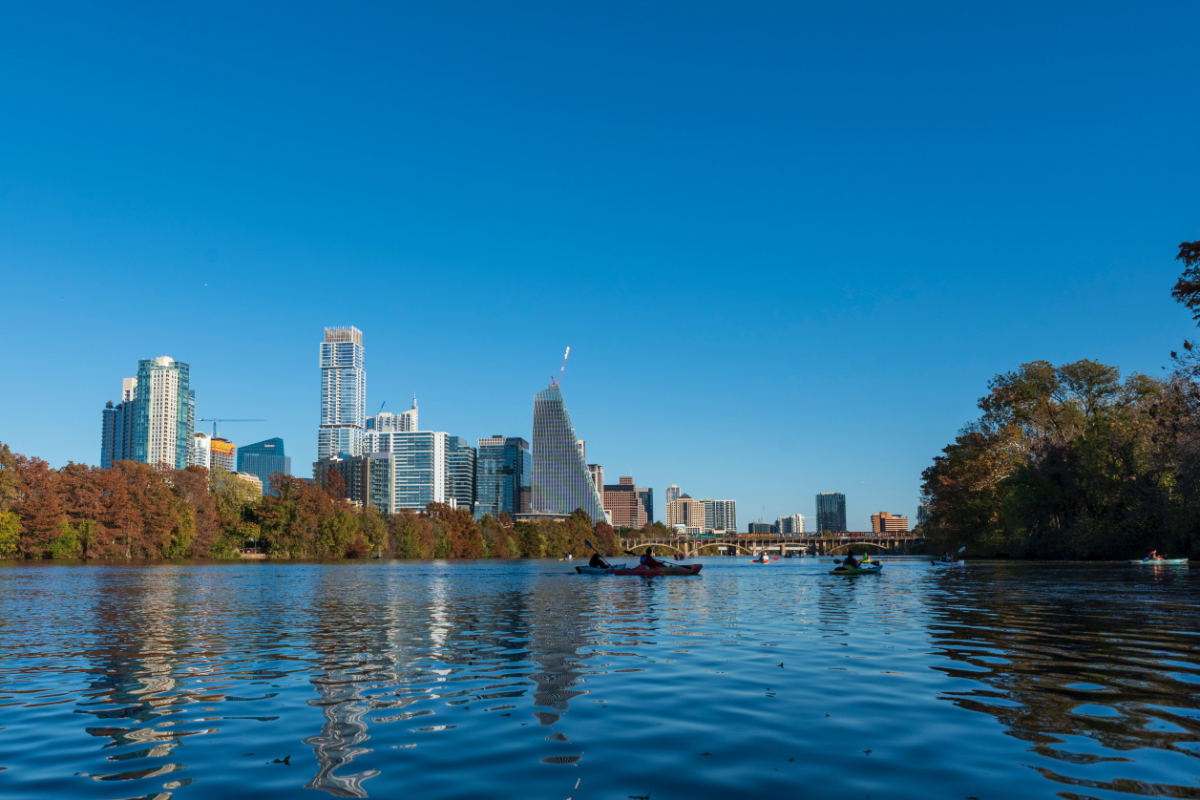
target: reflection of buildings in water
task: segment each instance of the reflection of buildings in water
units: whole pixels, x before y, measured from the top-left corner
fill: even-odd
[[[350,763],[358,756],[373,752],[370,748],[359,746],[370,737],[364,716],[372,709],[370,701],[362,696],[363,680],[362,667],[369,667],[373,661],[364,659],[360,665],[331,669],[313,682],[320,696],[320,700],[310,700],[309,705],[322,706],[326,721],[320,734],[304,739],[303,743],[311,746],[318,763],[318,771],[305,788],[322,790],[339,797],[366,797],[367,793],[362,785],[364,781],[379,774],[379,770],[369,770],[350,775],[339,776],[334,774],[335,770]],[[371,674],[372,683],[383,676]]]
[[[570,700],[588,692],[572,688],[579,684],[581,674],[579,650],[588,640],[591,624],[580,609],[581,605],[575,596],[562,597],[555,583],[543,584],[536,589],[531,607],[529,658],[540,667],[540,671],[526,676],[537,684],[533,694],[535,708],[553,708],[556,713],[534,712],[542,725],[553,725],[569,708]]]

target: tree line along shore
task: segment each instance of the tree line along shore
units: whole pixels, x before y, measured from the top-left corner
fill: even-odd
[[[1145,554],[1151,548],[1171,557],[1200,557],[1200,345],[1186,339],[1162,377],[1135,373],[1124,378],[1118,368],[1087,359],[1060,365],[1037,360],[993,377],[979,401],[980,417],[965,426],[922,475],[920,529],[934,553],[966,546],[970,555],[1020,558],[1121,560]],[[402,558],[560,557],[588,553],[588,539],[606,556],[619,552],[618,533],[603,520],[595,523],[580,509],[565,521],[511,522],[505,515],[474,520],[470,511],[439,504],[391,515],[346,503],[337,485],[322,487],[278,472],[270,481],[272,492],[260,497],[256,487],[230,474],[196,467],[173,471],[124,460],[107,469],[72,463],[56,470],[40,459],[17,455],[0,442],[0,559],[236,558],[249,541],[274,558],[363,558],[373,554]],[[1185,267],[1171,294],[1200,321],[1200,241],[1181,243],[1176,257]],[[668,536],[672,531],[654,522],[642,531],[621,531],[626,536]]]

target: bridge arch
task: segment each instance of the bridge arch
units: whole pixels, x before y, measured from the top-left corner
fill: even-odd
[[[889,552],[889,548],[876,542],[868,541],[848,541],[828,549],[827,554],[833,554],[844,548],[851,548],[870,545],[877,548],[882,552]]]

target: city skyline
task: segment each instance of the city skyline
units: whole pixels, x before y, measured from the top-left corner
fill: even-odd
[[[737,498],[743,518],[815,515],[813,493],[829,486],[847,494],[849,527],[865,530],[879,508],[916,519],[921,472],[971,419],[991,377],[1038,358],[1061,364],[1087,358],[1156,376],[1193,327],[1168,294],[1178,274],[1174,244],[1195,238],[1195,107],[1184,102],[1198,71],[1186,49],[1151,46],[1198,14],[1195,6],[1165,4],[1131,17],[1042,8],[1036,18],[1007,8],[986,19],[989,47],[957,47],[929,12],[881,8],[864,24],[849,8],[828,8],[828,24],[810,24],[811,8],[774,7],[771,24],[720,9],[701,14],[693,34],[676,36],[677,15],[651,8],[638,27],[564,7],[557,22],[592,36],[547,37],[544,21],[526,9],[496,20],[429,8],[414,20],[398,9],[332,10],[319,19],[249,10],[233,25],[194,25],[180,8],[160,8],[158,20],[178,33],[168,50],[138,26],[114,28],[103,9],[83,7],[64,17],[32,4],[14,11],[0,62],[25,78],[2,88],[11,121],[2,134],[11,153],[0,192],[0,245],[10,335],[0,410],[0,441],[56,465],[96,462],[96,416],[136,360],[165,354],[189,364],[204,416],[267,419],[225,433],[240,442],[283,437],[297,466],[317,460],[314,329],[348,323],[369,332],[369,412],[422,398],[422,426],[474,439],[496,432],[529,438],[528,400],[573,345],[564,387],[588,443],[588,460],[657,490],[678,483],[694,495]],[[719,379],[688,386],[674,362],[698,363]],[[387,46],[383,64],[365,55],[397,35],[414,47]],[[196,307],[238,324],[196,324]],[[686,319],[677,314],[682,286],[693,292]],[[331,28],[345,35],[313,49]],[[853,38],[819,36],[832,25]],[[221,52],[210,73],[193,70]],[[262,97],[305,98],[274,106]]]

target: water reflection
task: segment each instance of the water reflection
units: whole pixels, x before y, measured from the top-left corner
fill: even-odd
[[[583,579],[554,564],[295,564],[0,568],[0,703],[7,705],[0,753],[0,795],[6,797],[291,797],[302,787],[341,797],[394,796],[735,796],[752,780],[767,797],[807,787],[832,787],[830,796],[984,796],[1000,771],[1014,794],[1053,797],[1148,795],[1195,798],[1200,750],[1200,671],[1194,655],[1200,619],[1190,572],[1006,565],[935,571],[897,560],[881,575],[852,581],[828,575],[827,561],[755,567],[734,559],[713,559],[700,580]]]

